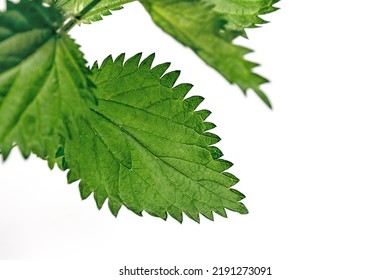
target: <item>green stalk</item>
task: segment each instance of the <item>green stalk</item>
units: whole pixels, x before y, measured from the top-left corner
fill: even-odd
[[[93,0],[77,15],[73,16],[64,26],[60,28],[60,32],[64,32],[66,33],[70,31],[79,21],[83,19],[83,17],[97,5],[101,0]]]
[[[85,15],[97,5],[101,0],[94,0],[89,4],[80,12],[78,16],[76,16],[76,19],[81,20],[83,17]]]

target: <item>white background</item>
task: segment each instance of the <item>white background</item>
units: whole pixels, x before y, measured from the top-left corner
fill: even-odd
[[[166,222],[146,215],[141,218],[123,209],[116,220],[106,206],[99,212],[92,198],[82,202],[76,184],[66,185],[66,174],[48,169],[44,161],[32,157],[25,162],[16,149],[7,162],[0,164],[0,259],[35,260],[39,262],[0,262],[0,276],[7,273],[7,279],[56,279],[126,279],[118,276],[118,269],[125,265],[149,267],[170,266],[210,268],[214,266],[272,266],[273,274],[269,279],[372,279],[381,280],[390,279],[390,83],[389,1],[382,0],[306,1],[302,0],[284,1],[276,4],[282,9],[265,17],[272,23],[248,32],[250,40],[239,39],[239,43],[256,49],[248,58],[263,64],[257,71],[273,82],[262,87],[274,104],[274,111],[269,111],[252,91],[245,97],[236,86],[231,86],[218,74],[208,67],[190,51],[159,30],[138,3],[127,5],[125,9],[90,26],[85,25],[72,31],[90,63],[112,54],[116,56],[123,52],[129,57],[140,51],[147,55],[156,51],[156,63],[172,61],[171,70],[182,69],[181,81],[195,84],[191,94],[206,97],[201,106],[214,112],[209,119],[218,125],[214,132],[223,139],[219,144],[227,159],[235,163],[231,171],[242,180],[236,187],[248,196],[244,201],[251,213],[245,216],[230,212],[228,220],[217,216],[214,223],[203,218],[199,225],[187,218],[182,225],[171,219]],[[259,277],[225,278],[223,279],[262,279]]]

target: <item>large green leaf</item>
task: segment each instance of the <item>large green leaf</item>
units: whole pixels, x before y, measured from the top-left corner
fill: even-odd
[[[0,149],[5,159],[15,143],[19,146],[25,158],[32,152],[43,158],[49,157],[51,166],[61,139],[65,139],[77,132],[79,118],[87,112],[90,105],[94,100],[91,90],[93,86],[88,77],[90,71],[86,68],[84,59],[78,47],[68,35],[57,32],[63,23],[63,19],[60,13],[52,7],[45,7],[38,1],[31,1],[23,0],[18,4],[7,2],[7,11],[0,13]]]
[[[102,0],[100,1],[94,1],[97,2],[86,14],[79,18],[79,22],[84,23],[90,23],[94,21],[102,20],[102,17],[105,16],[111,15],[111,11],[119,10],[123,8],[122,5],[135,1],[133,0]],[[93,0],[44,0],[47,4],[58,7],[64,12],[67,17],[78,17],[83,10],[90,4],[93,3]]]
[[[227,23],[226,15],[218,13],[214,10],[212,5],[204,2],[215,2],[217,8],[223,12],[228,8],[234,12],[231,18],[237,19],[239,11],[232,8],[232,2],[229,6],[226,3],[231,1],[219,1],[183,0],[179,1],[175,0],[140,0],[147,10],[156,24],[183,44],[189,47],[210,66],[214,68],[219,72],[230,82],[236,84],[245,92],[249,89],[255,91],[266,104],[271,107],[270,101],[267,97],[261,90],[259,86],[268,80],[258,75],[252,71],[258,64],[244,60],[244,56],[252,51],[247,48],[233,44],[232,40],[243,32],[224,28]],[[230,22],[230,28],[238,25],[237,20]],[[236,3],[236,9],[241,3]],[[239,26],[242,30],[243,23]]]
[[[70,169],[68,176],[70,183],[81,178],[80,187],[82,197],[87,198],[92,192],[100,210],[107,198],[110,211],[116,216],[122,204],[140,216],[144,210],[152,215],[166,219],[168,214],[181,223],[183,212],[193,220],[199,221],[199,213],[213,220],[213,212],[226,216],[225,208],[244,214],[248,211],[240,201],[245,197],[231,187],[237,183],[238,179],[230,173],[224,172],[233,165],[227,161],[220,159],[222,152],[212,145],[220,141],[219,137],[207,131],[215,126],[211,123],[203,122],[211,113],[206,110],[194,111],[204,98],[194,96],[184,99],[192,86],[188,84],[174,85],[180,73],[175,71],[164,74],[170,64],[161,64],[151,69],[154,56],[150,56],[140,63],[141,54],[138,54],[124,63],[124,55],[119,56],[114,62],[111,57],[107,58],[99,69],[96,63],[92,70],[97,89],[98,105],[92,107],[82,126],[80,137],[67,142],[65,148],[65,157]]]

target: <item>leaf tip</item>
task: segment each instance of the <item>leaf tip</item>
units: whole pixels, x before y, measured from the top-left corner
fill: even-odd
[[[117,57],[114,62],[114,64],[118,64],[123,65],[125,58],[125,53],[122,53],[118,56]]]
[[[183,83],[178,85],[173,88],[173,91],[175,94],[176,95],[182,99],[186,98],[185,97],[188,93],[193,87],[193,85],[188,83]]]
[[[163,85],[167,87],[172,88],[176,82],[180,75],[181,71],[177,70],[166,73],[162,78],[161,76],[160,83]]]
[[[194,110],[204,101],[204,97],[200,96],[192,96],[183,101],[187,104],[186,105],[188,110],[196,111]]]
[[[244,215],[249,214],[249,210],[247,208],[243,203],[239,202],[237,203],[239,207],[238,206],[237,212],[240,214]]]
[[[255,91],[257,94],[264,102],[267,106],[268,108],[272,110],[273,108],[271,101],[269,99],[265,93],[258,88],[256,89],[255,90]]]
[[[114,62],[113,63],[113,58],[111,54],[104,59],[100,68],[104,68],[108,66],[113,64]]]
[[[168,68],[170,67],[171,63],[167,62],[165,63],[163,63],[156,66],[152,68],[150,72],[154,74],[158,77],[161,78]]]
[[[150,70],[152,65],[155,58],[155,53],[153,53],[148,56],[148,57],[143,60],[139,66],[139,69],[142,70]]]
[[[142,57],[142,52],[139,52],[130,58],[124,63],[124,67],[127,68],[138,68],[138,66]]]

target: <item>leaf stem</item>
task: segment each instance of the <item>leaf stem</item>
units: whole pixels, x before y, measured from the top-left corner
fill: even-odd
[[[74,27],[77,23],[77,20],[73,15],[72,18],[64,25],[59,29],[59,32],[63,32],[66,33]]]
[[[96,6],[102,0],[93,0],[82,10],[76,15],[72,16],[72,17],[66,24],[61,27],[59,31],[67,33],[68,32],[81,20],[82,20],[84,16]]]
[[[76,18],[80,20],[81,19],[82,19],[85,14],[86,14],[96,6],[101,0],[94,0],[88,4],[79,14]]]

